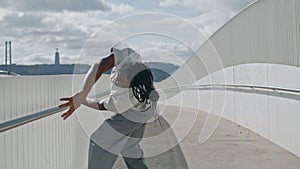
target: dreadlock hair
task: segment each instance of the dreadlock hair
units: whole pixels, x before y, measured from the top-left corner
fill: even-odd
[[[141,103],[146,102],[146,103],[153,102],[157,102],[159,98],[159,94],[158,93],[155,89],[153,83],[153,76],[151,71],[149,67],[148,68],[145,64],[138,62],[132,62],[123,66],[124,69],[125,67],[126,75],[127,79],[130,83],[129,87],[132,89],[133,94],[137,100]]]
[[[157,119],[162,129],[163,127],[160,120],[157,107],[157,102],[159,98],[160,97],[158,93],[155,89],[153,83],[153,76],[151,71],[149,67],[148,67],[144,64],[140,62],[131,62],[129,63],[124,65],[123,67],[126,71],[122,73],[126,73],[127,81],[130,82],[129,86],[132,90],[133,94],[138,101],[138,102],[143,103],[150,103],[153,108],[154,112],[155,124],[156,124]]]

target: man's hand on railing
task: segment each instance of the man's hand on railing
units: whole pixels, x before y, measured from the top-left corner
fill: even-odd
[[[61,116],[63,119],[64,120],[68,118],[83,102],[85,99],[86,95],[82,92],[79,92],[77,93],[71,97],[61,98],[60,101],[66,101],[68,102],[59,105],[59,108],[69,107],[69,108],[66,112],[61,115]]]
[[[82,90],[71,97],[63,98],[60,99],[60,101],[68,101],[58,106],[61,108],[65,107],[69,107],[68,111],[64,113],[61,117],[65,120],[85,101],[86,97],[95,83],[100,78],[102,74],[112,68],[113,68],[114,64],[115,64],[114,59],[114,55],[113,53],[108,56],[102,59],[100,63],[95,63],[90,69],[86,75],[83,84],[83,88]]]

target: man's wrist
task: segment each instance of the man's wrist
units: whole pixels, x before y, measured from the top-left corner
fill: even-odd
[[[74,107],[75,109],[79,107],[81,107],[79,106],[83,103],[87,96],[86,92],[82,91],[80,91],[76,93],[73,97],[73,101]]]

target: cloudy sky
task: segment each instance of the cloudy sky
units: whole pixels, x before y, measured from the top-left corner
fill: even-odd
[[[141,53],[144,61],[155,61],[168,62],[179,64],[186,60],[189,56],[195,50],[211,35],[219,28],[242,9],[256,0],[153,0],[149,1],[135,0],[0,0],[0,43],[2,43],[0,51],[0,63],[4,64],[4,41],[12,41],[12,45],[13,63],[20,64],[52,64],[54,61],[54,56],[55,48],[59,48],[61,56],[61,63],[91,63],[97,61],[107,53],[109,48],[113,45],[126,46],[130,46]]]

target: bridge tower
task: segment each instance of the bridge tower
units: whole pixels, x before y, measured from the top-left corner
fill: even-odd
[[[8,61],[9,61],[9,65],[13,64],[12,63],[12,54],[11,41],[7,42],[6,40],[5,42],[5,65],[8,65]]]
[[[59,56],[58,48],[56,48],[55,57],[55,65],[60,65],[60,61]]]

